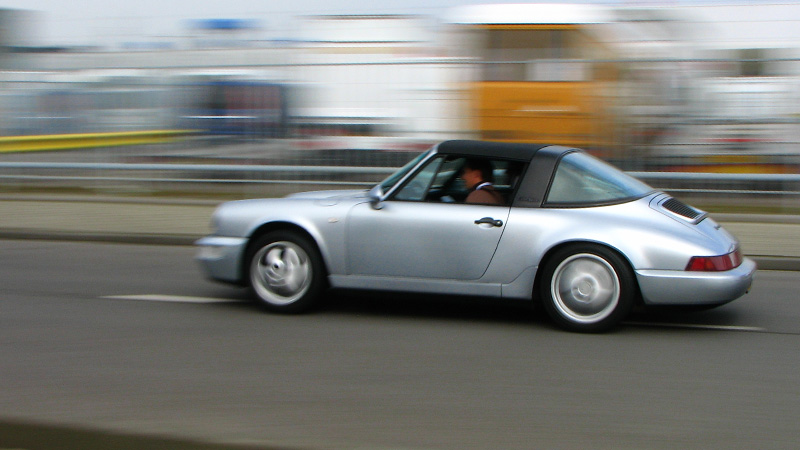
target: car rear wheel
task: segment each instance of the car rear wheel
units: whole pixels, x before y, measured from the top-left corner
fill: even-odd
[[[608,330],[625,318],[632,308],[637,290],[634,277],[626,262],[616,253],[604,247],[588,244],[583,246],[572,246],[559,250],[545,263],[540,285],[540,296],[544,307],[556,324],[568,330],[584,332],[599,332]]]
[[[248,253],[248,281],[255,298],[268,310],[286,313],[299,313],[310,309],[317,301],[324,287],[324,271],[321,257],[315,245],[296,233],[285,231],[268,233],[257,240]]]

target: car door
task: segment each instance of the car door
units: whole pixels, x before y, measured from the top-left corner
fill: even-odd
[[[367,203],[355,205],[348,214],[346,239],[348,271],[349,275],[363,275],[462,280],[477,280],[483,275],[491,261],[503,232],[510,210],[507,205],[483,205],[458,203],[450,194],[456,195],[458,189],[451,187],[458,174],[459,161],[439,157],[432,160],[378,209]]]

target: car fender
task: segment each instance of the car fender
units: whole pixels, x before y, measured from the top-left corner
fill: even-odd
[[[247,200],[224,203],[214,215],[219,217],[217,234],[221,235],[243,237],[251,240],[266,230],[278,228],[299,228],[310,236],[318,247],[329,273],[341,273],[345,266],[345,231],[344,220],[349,209],[355,204],[364,202],[366,199],[333,202],[310,198],[280,198],[276,199]]]
[[[656,268],[664,270],[683,270],[691,256],[724,254],[732,250],[737,244],[734,238],[711,221],[694,225],[669,217],[649,207],[647,198],[623,204],[588,208],[513,208],[494,259],[484,277],[486,282],[510,283],[531,268],[538,269],[545,257],[555,249],[564,245],[580,243],[592,243],[608,247],[622,255],[630,263],[632,270],[644,270]]]

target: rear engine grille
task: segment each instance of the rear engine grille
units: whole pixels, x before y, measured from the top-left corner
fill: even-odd
[[[687,218],[691,220],[694,220],[703,215],[703,212],[699,211],[688,205],[674,198],[670,198],[669,200],[665,201],[662,205],[665,209],[673,213]]]

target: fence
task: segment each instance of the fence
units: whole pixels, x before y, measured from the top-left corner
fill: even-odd
[[[73,188],[101,191],[123,187],[130,192],[138,193],[169,192],[193,193],[202,195],[233,194],[240,196],[278,195],[310,189],[327,188],[368,188],[395,171],[394,167],[269,165],[171,164],[115,163],[59,163],[8,162],[0,164],[0,182],[6,189],[32,187],[54,191]],[[762,212],[797,213],[800,208],[800,174],[726,174],[647,172],[629,172],[629,174],[673,195],[698,199],[713,207],[735,206],[745,211],[759,205]]]
[[[201,72],[166,66],[139,72],[107,70],[103,77],[80,70],[37,75],[0,72],[0,140],[3,146],[0,163],[41,163],[50,166],[0,166],[0,188],[29,187],[39,183],[49,186],[133,186],[156,191],[168,186],[190,186],[194,189],[232,191],[245,195],[260,195],[267,188],[278,193],[312,186],[368,186],[433,142],[450,138],[480,138],[470,88],[488,66],[472,59],[437,57],[364,58],[360,61],[277,62],[213,67]],[[615,140],[591,151],[658,187],[686,196],[736,204],[737,199],[776,206],[777,210],[795,212],[798,184],[794,174],[800,173],[800,93],[799,58],[765,58],[756,60],[728,59],[581,61],[582,65],[611,64],[624,68],[624,76],[606,90],[595,91],[593,101],[614,112],[613,129]],[[69,152],[22,153],[15,143],[36,147],[38,142],[70,140],[83,134],[93,141]],[[179,142],[153,142],[189,130],[198,134]],[[756,65],[758,76],[742,76],[737,67]],[[155,133],[151,143],[126,138],[140,133]],[[539,61],[553,74],[558,61]],[[113,150],[101,137],[113,136],[117,139]]]

